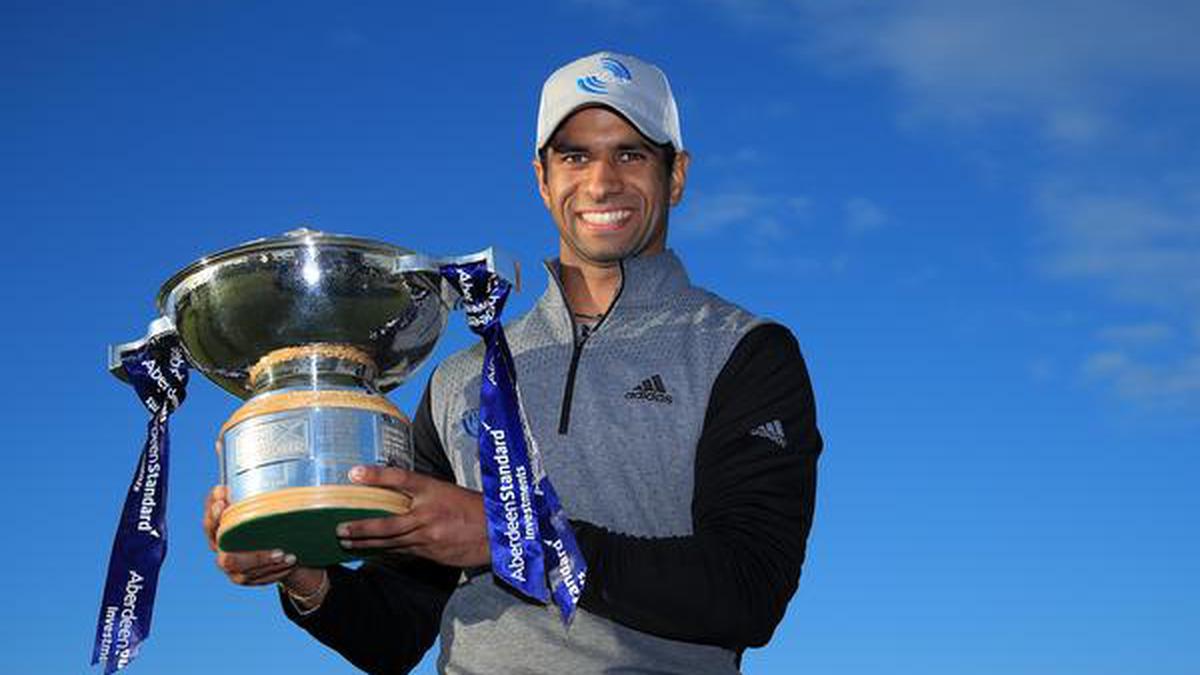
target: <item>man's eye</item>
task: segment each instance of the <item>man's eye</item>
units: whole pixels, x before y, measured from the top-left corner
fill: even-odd
[[[564,153],[562,156],[562,162],[568,164],[580,164],[586,161],[588,157],[583,153]]]
[[[617,157],[619,162],[626,163],[645,161],[646,157],[644,153],[636,151],[621,151]]]

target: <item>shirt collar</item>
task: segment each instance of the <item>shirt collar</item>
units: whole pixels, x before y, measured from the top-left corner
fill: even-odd
[[[610,314],[620,307],[638,306],[660,302],[664,295],[679,292],[690,286],[690,280],[682,263],[673,250],[667,249],[655,255],[629,257],[620,262],[622,275],[621,286]],[[548,286],[541,299],[542,303],[554,308],[566,308],[566,298],[559,278],[560,261],[557,257],[543,261],[548,274]]]

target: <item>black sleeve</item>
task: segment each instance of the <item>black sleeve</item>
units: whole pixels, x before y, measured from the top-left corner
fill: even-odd
[[[817,462],[822,446],[809,377],[795,339],[785,327],[772,324],[756,327],[742,339],[714,384],[696,456],[692,510],[693,535],[668,538],[644,538],[613,532],[589,523],[572,521],[589,570],[581,604],[585,609],[641,631],[673,639],[719,645],[737,650],[767,644],[797,587],[813,515]]]
[[[405,673],[416,665],[437,638],[442,610],[459,577],[460,570],[415,557],[388,555],[369,560],[356,570],[339,565],[328,568],[330,588],[321,606],[312,613],[300,615],[285,594],[279,593],[286,616],[324,644],[338,652],[355,666],[369,673]],[[432,421],[428,385],[413,422],[416,470],[453,481],[452,471]]]

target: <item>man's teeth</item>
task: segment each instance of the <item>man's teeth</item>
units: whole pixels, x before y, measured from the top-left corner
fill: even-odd
[[[623,220],[630,216],[633,211],[626,209],[621,210],[609,211],[593,211],[581,213],[581,218],[585,221],[589,223],[605,225],[612,224]]]

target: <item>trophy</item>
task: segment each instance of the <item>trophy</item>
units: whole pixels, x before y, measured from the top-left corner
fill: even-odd
[[[410,498],[392,490],[351,484],[346,473],[358,463],[413,468],[410,420],[383,395],[404,382],[429,356],[444,329],[455,297],[429,258],[398,247],[370,240],[301,229],[277,237],[260,239],[200,259],[170,277],[156,297],[161,317],[151,324],[151,334],[174,331],[188,362],[211,380],[245,402],[221,425],[216,443],[222,484],[227,487],[229,506],[222,515],[217,535],[219,547],[227,551],[279,549],[295,554],[303,565],[323,566],[362,556],[340,548],[334,531],[338,522],[407,512]],[[121,358],[138,342],[109,347],[109,369],[124,380]]]

